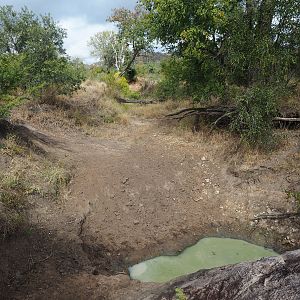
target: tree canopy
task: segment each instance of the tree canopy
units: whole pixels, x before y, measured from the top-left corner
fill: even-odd
[[[300,0],[287,1],[283,0],[140,0],[147,12],[148,23],[153,37],[158,39],[169,51],[173,56],[162,65],[163,79],[160,85],[160,91],[163,96],[174,98],[189,97],[196,101],[201,101],[205,104],[209,104],[214,99],[218,99],[219,103],[235,105],[237,108],[231,128],[240,134],[244,140],[253,145],[273,144],[272,133],[272,118],[278,109],[278,98],[288,94],[299,80],[300,60]]]
[[[203,83],[203,79],[208,82],[212,79],[218,82],[228,82],[248,86],[258,82],[269,83],[287,80],[299,69],[300,6],[300,0],[287,1],[283,0],[191,0],[141,0],[147,10],[153,34],[167,47],[174,53],[191,61],[197,68],[199,75],[198,81]],[[206,74],[206,78],[199,74]]]
[[[51,87],[55,88],[58,93],[68,93],[78,88],[83,78],[78,64],[72,64],[63,47],[63,41],[66,36],[65,30],[59,27],[55,21],[48,15],[38,16],[25,7],[19,11],[15,11],[12,6],[0,6],[0,94],[8,93],[18,88],[28,92],[36,92]]]
[[[128,57],[128,49],[127,45],[126,40],[119,37],[118,34],[113,31],[104,31],[96,34],[90,39],[89,44],[91,51],[91,55],[98,59],[101,66],[107,69],[115,68],[117,71],[121,72],[125,66],[126,60],[127,55]]]
[[[143,6],[137,5],[133,11],[125,8],[120,8],[114,9],[112,14],[108,19],[108,21],[114,23],[117,28],[117,32],[100,32],[91,38],[89,44],[92,50],[91,54],[99,59],[100,63],[106,67],[113,67],[123,75],[129,70],[137,57],[143,52],[147,52],[152,50],[152,39],[149,33],[149,28],[147,16],[147,13]]]

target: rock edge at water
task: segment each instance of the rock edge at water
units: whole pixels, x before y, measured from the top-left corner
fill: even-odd
[[[176,300],[175,288],[181,288],[187,299],[200,300],[216,300],[253,299],[292,300],[300,299],[300,250],[289,252],[277,257],[266,258],[255,262],[245,263],[208,270],[201,271],[187,276],[182,277],[167,284],[161,286],[154,291],[147,292],[138,299],[143,300]]]

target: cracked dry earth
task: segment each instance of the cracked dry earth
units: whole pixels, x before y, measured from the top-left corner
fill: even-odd
[[[9,243],[4,247],[2,261],[6,261],[11,270],[8,285],[0,290],[3,299],[139,299],[143,290],[155,288],[155,284],[144,284],[131,281],[127,273],[127,266],[160,254],[173,254],[205,236],[224,236],[244,239],[281,250],[296,248],[300,230],[288,220],[251,222],[255,214],[270,211],[292,211],[295,204],[286,198],[285,190],[288,186],[284,167],[289,155],[295,158],[296,149],[254,162],[251,166],[242,163],[238,165],[226,160],[199,138],[191,140],[181,137],[155,121],[136,121],[125,127],[104,129],[100,137],[86,137],[78,134],[56,137],[56,146],[44,146],[48,152],[74,166],[69,193],[60,201],[52,204],[43,199],[30,211],[33,222],[32,233]]]

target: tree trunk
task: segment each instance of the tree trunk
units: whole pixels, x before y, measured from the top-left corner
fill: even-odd
[[[253,0],[246,0],[246,16],[248,24],[248,27],[251,32],[253,29],[254,19],[253,21],[254,15],[254,4]]]
[[[262,37],[270,37],[271,35],[271,31],[272,23],[275,12],[275,0],[263,0],[259,8],[258,17],[258,23],[257,27],[258,31],[258,35]]]
[[[120,74],[120,78],[121,77],[127,72],[135,60],[137,56],[138,56],[140,52],[139,50],[135,50],[132,58],[125,68]]]

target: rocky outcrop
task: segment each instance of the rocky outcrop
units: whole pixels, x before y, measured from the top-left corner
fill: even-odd
[[[149,300],[171,300],[182,299],[176,295],[175,288],[180,288],[187,300],[214,300],[255,299],[286,300],[284,299],[293,300],[300,299],[300,250],[289,252],[281,256],[263,259],[255,262],[245,263],[208,270],[200,271],[194,274],[182,277],[153,291],[144,294],[138,299]]]

